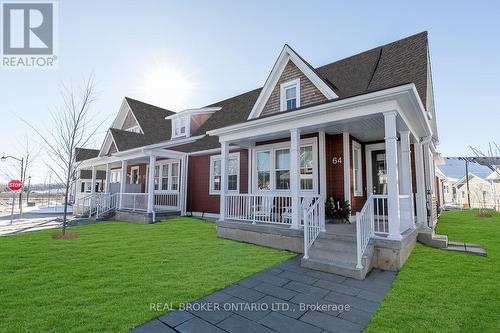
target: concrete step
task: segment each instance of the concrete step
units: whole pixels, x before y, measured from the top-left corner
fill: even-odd
[[[355,264],[357,260],[357,256],[355,252],[334,251],[312,247],[309,251],[309,256],[312,257],[322,259],[339,261],[348,264]]]
[[[360,269],[356,268],[356,265],[348,264],[341,262],[333,260],[329,260],[317,258],[310,257],[307,259],[301,258],[301,266],[312,269],[332,273],[337,274],[343,276],[354,278],[359,280],[363,280],[368,272],[369,267],[365,265],[364,267]]]
[[[347,241],[356,242],[356,235],[354,234],[350,234],[336,233],[325,231],[327,232],[321,232],[318,237],[318,239],[327,239],[334,240]]]
[[[446,248],[448,245],[448,237],[445,235],[437,235],[430,233],[424,232],[426,233],[419,233],[417,237],[417,240],[422,243],[428,246],[436,248]]]
[[[345,251],[349,252],[353,250],[356,250],[356,240],[352,241],[340,240],[325,238],[320,238],[318,237],[314,243],[314,246],[324,249],[336,250],[341,251]]]

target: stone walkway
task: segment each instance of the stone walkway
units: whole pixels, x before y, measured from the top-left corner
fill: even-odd
[[[293,259],[274,266],[267,270],[256,274],[222,290],[190,304],[188,309],[174,311],[136,328],[133,332],[187,332],[196,333],[225,332],[248,333],[263,332],[306,332],[310,333],[321,332],[361,332],[372,317],[396,276],[395,272],[374,270],[362,281],[323,272],[311,270],[300,266],[300,255]]]

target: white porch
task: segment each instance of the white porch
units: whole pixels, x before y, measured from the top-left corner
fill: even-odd
[[[89,192],[76,197],[74,212],[80,215],[99,218],[111,212],[121,211],[147,214],[154,221],[157,214],[168,212],[174,212],[185,213],[187,170],[187,158],[186,154],[163,149],[137,150],[100,157],[85,161],[80,165],[78,169],[92,169],[92,178]],[[97,192],[96,181],[96,176],[99,169],[106,172],[105,184],[102,192]]]
[[[401,94],[398,87],[392,96],[380,98],[378,103],[351,105],[344,105],[342,101],[310,108],[289,113],[285,112],[269,117],[212,131],[208,134],[218,136],[221,144],[221,179],[220,220],[226,224],[232,221],[258,225],[266,224],[304,231],[304,259],[309,259],[309,251],[320,234],[326,231],[324,203],[327,197],[327,170],[333,162],[327,158],[325,140],[326,135],[341,135],[343,139],[343,156],[341,177],[344,187],[343,197],[350,203],[364,197],[364,206],[351,212],[355,215],[355,228],[350,229],[355,232],[356,252],[356,268],[363,269],[363,256],[372,240],[380,239],[403,242],[405,237],[419,226],[428,227],[432,208],[428,202],[433,189],[433,154],[427,117],[420,105],[416,105],[410,94]],[[265,142],[285,142],[290,162],[285,168],[289,173],[289,186],[288,190],[265,189],[254,186],[261,183],[256,164],[255,151]],[[249,193],[228,193],[227,188],[227,170],[230,145],[247,148],[253,157],[249,159]],[[301,153],[305,139],[315,135],[318,155],[313,168],[313,177],[318,186],[307,191],[302,188]],[[376,149],[383,151],[385,167],[384,173],[385,181],[382,191],[376,191],[368,170],[373,171],[369,154]],[[355,156],[351,138],[358,140],[363,146],[364,155]],[[360,176],[361,170],[350,163],[362,163],[360,159],[364,160],[366,177]],[[357,188],[355,183],[362,179],[363,188]],[[270,173],[284,170],[271,166]],[[414,177],[416,185],[415,192],[411,184]],[[414,163],[412,163],[411,145],[413,145]]]

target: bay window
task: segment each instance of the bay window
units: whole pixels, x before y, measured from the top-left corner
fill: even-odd
[[[210,186],[209,191],[211,195],[219,194],[222,188],[222,170],[221,155],[211,156],[210,161]],[[233,153],[229,155],[227,170],[227,191],[239,191],[239,170],[240,162],[239,153]]]

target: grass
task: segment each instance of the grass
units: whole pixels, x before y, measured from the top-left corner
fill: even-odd
[[[163,314],[150,309],[150,303],[172,303],[189,302],[221,289],[254,273],[294,256],[288,252],[217,238],[213,224],[194,219],[180,218],[152,225],[139,225],[115,222],[69,228],[79,234],[78,238],[70,240],[55,240],[51,237],[56,231],[41,231],[0,238],[0,332],[128,332],[131,328]]]
[[[450,240],[480,244],[484,246],[487,252],[487,257],[482,257],[431,248],[418,244],[407,262],[397,277],[392,287],[368,327],[366,332],[498,332],[500,327],[500,259],[500,213],[494,213],[492,218],[479,218],[476,211],[466,211],[462,212],[444,212],[438,222],[437,234],[447,234]]]

